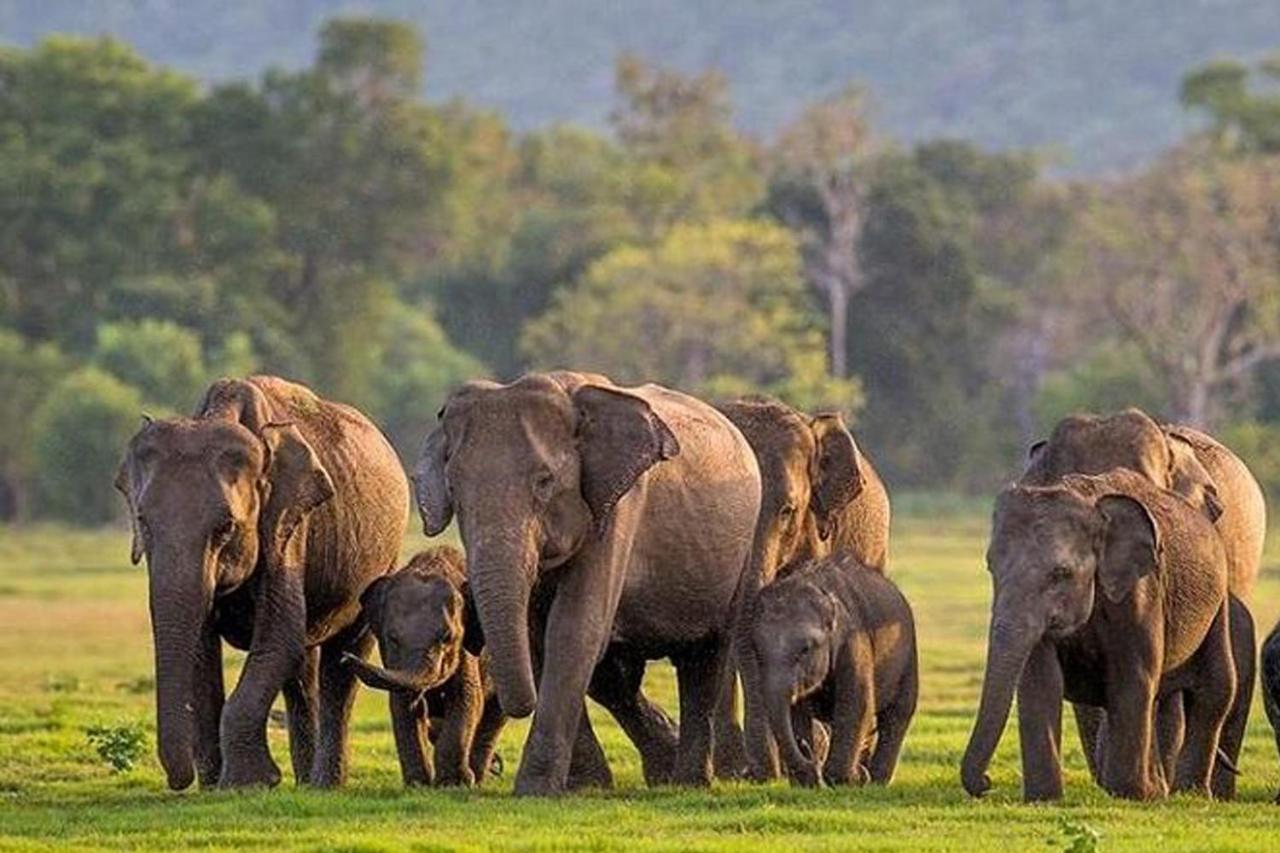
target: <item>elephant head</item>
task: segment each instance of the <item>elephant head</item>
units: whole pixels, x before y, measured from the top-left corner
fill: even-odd
[[[194,664],[203,633],[208,630],[215,599],[243,585],[259,565],[281,566],[290,561],[300,525],[315,508],[334,496],[333,483],[294,424],[261,422],[255,431],[238,420],[200,417],[147,421],[130,441],[115,483],[127,500],[133,532],[131,558],[135,563],[146,557],[149,576],[149,597],[155,652],[159,756],[172,789],[186,788],[193,779],[193,723],[192,715]]]
[[[361,594],[362,614],[376,636],[383,665],[379,667],[353,655],[344,658],[365,685],[375,689],[419,693],[440,687],[456,673],[464,650],[478,654],[483,647],[483,638],[470,603],[462,556],[456,549],[446,546],[417,554],[403,570],[377,579]]]
[[[1068,416],[1057,424],[1050,438],[1032,445],[1027,467],[1020,481],[1028,485],[1047,485],[1068,474],[1101,474],[1116,468],[1124,468],[1141,474],[1152,484],[1181,494],[1202,510],[1211,521],[1217,521],[1223,511],[1216,483],[1197,457],[1191,439],[1175,427],[1162,427],[1141,410],[1131,408],[1108,416],[1081,414]]]
[[[1054,486],[1011,486],[997,498],[987,562],[994,589],[988,644],[988,656],[977,720],[962,763],[962,780],[967,791],[976,797],[987,790],[986,769],[1003,731],[1018,682],[1032,649],[1043,640],[1053,641],[1072,634],[1090,619],[1099,593],[1112,603],[1124,601],[1141,578],[1157,570],[1163,558],[1161,533],[1151,509],[1137,495],[1144,494],[1145,480],[1131,471],[1117,471],[1101,477],[1070,475]]]
[[[824,555],[840,515],[863,489],[864,484],[858,447],[839,414],[822,414],[811,418],[780,402],[762,398],[750,398],[721,405],[721,410],[743,433],[757,456],[763,487],[762,499],[753,546],[753,576],[766,582],[785,567],[805,559]]]
[[[819,689],[828,679],[839,651],[836,642],[838,625],[843,609],[834,596],[801,573],[795,573],[768,585],[761,592],[750,629],[752,648],[760,666],[762,686],[769,723],[774,737],[785,753],[795,781],[802,784],[817,784],[817,771],[813,757],[801,748],[793,727],[792,705]]]
[[[450,396],[412,474],[416,499],[427,535],[439,534],[456,512],[466,549],[469,581],[492,661],[496,688],[504,712],[517,718],[531,714],[536,703],[529,641],[528,614],[531,589],[540,572],[566,563],[590,537],[607,536],[618,504],[650,467],[679,453],[676,437],[651,406],[637,395],[589,381],[571,381],[571,375],[529,375],[509,385],[470,383]]]

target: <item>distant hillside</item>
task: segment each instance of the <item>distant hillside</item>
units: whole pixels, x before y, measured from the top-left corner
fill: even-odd
[[[957,134],[993,147],[1040,146],[1059,152],[1067,169],[1090,171],[1132,165],[1165,145],[1188,126],[1176,102],[1177,81],[1187,67],[1220,54],[1252,58],[1280,47],[1280,8],[1275,0],[872,0],[862,2],[737,0],[438,0],[434,2],[306,0],[0,0],[0,39],[25,45],[52,31],[119,34],[153,58],[210,79],[250,74],[269,64],[297,65],[309,59],[319,22],[335,14],[378,14],[413,20],[425,31],[429,47],[428,95],[438,98],[459,95],[502,109],[521,128],[559,120],[600,125],[611,107],[612,59],[624,48],[688,69],[717,65],[731,76],[743,126],[768,132],[794,112],[799,103],[857,78],[875,91],[884,123],[904,138]]]

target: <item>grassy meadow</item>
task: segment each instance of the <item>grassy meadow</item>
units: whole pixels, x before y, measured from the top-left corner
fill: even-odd
[[[1280,766],[1260,702],[1256,702],[1242,764],[1240,800],[1224,805],[1187,797],[1149,806],[1111,801],[1090,784],[1072,725],[1064,736],[1069,790],[1061,805],[1022,805],[1016,733],[1009,728],[991,773],[996,787],[984,801],[971,801],[959,786],[957,769],[976,705],[983,661],[989,585],[983,566],[987,520],[982,507],[917,501],[895,523],[891,572],[916,607],[923,669],[921,701],[894,784],[886,789],[803,791],[775,785],[718,784],[710,791],[646,790],[634,750],[602,711],[591,709],[615,773],[616,789],[549,800],[516,800],[508,794],[526,726],[510,725],[500,744],[508,772],[479,791],[402,790],[382,695],[362,691],[354,717],[351,783],[341,792],[298,790],[289,781],[275,791],[169,793],[154,754],[153,682],[144,570],[128,565],[126,535],[118,531],[84,532],[53,528],[0,529],[0,849],[423,849],[759,849],[764,846],[786,849],[976,850],[1089,849],[1090,833],[1099,833],[1098,849],[1225,850],[1256,851],[1280,847],[1280,809],[1270,803],[1280,779]],[[147,750],[135,770],[115,775],[88,744],[87,727],[140,723],[147,733]],[[1274,537],[1254,606],[1263,632],[1280,615],[1280,537]],[[667,665],[653,665],[648,683],[653,694],[674,711],[674,685]],[[277,762],[287,768],[286,732],[273,725],[270,738]],[[228,655],[229,669],[239,668],[240,656]]]

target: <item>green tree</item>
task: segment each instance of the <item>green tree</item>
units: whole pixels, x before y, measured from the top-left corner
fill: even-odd
[[[617,59],[614,88],[620,105],[611,113],[611,123],[624,149],[646,167],[640,177],[652,201],[652,227],[659,229],[675,221],[730,218],[746,214],[762,199],[763,189],[756,147],[734,128],[728,79],[715,70],[690,75],[654,66],[629,52]]]
[[[35,466],[33,454],[34,430],[32,413],[67,370],[66,358],[51,343],[31,344],[13,331],[0,329],[0,519],[26,518],[32,511],[32,488]]]
[[[379,369],[375,372],[374,391],[376,402],[373,413],[406,464],[417,457],[420,445],[449,391],[468,379],[484,377],[486,370],[481,363],[452,346],[429,310],[401,310],[389,318],[389,344],[382,353]]]
[[[1280,153],[1280,94],[1276,93],[1274,86],[1280,79],[1280,54],[1258,63],[1253,73],[1247,65],[1234,60],[1218,60],[1199,67],[1184,76],[1181,88],[1181,101],[1184,107],[1207,113],[1212,122],[1211,131],[1218,140],[1246,152],[1261,153]],[[1261,78],[1264,85],[1259,87],[1250,86],[1254,76]]]
[[[91,342],[95,316],[104,308],[111,286],[122,277],[168,268],[182,248],[181,218],[187,202],[184,193],[189,112],[199,96],[193,80],[169,71],[153,69],[129,47],[114,40],[49,37],[32,50],[0,49],[0,318],[25,336],[38,340],[57,340],[72,352]]]
[[[317,64],[300,72],[269,71],[257,86],[235,83],[217,88],[200,106],[194,123],[205,174],[227,174],[274,212],[274,240],[283,260],[268,283],[271,296],[281,309],[274,311],[310,364],[304,375],[337,397],[364,403],[368,379],[376,364],[377,348],[368,345],[396,307],[394,281],[422,269],[434,248],[424,229],[449,185],[449,160],[440,153],[441,125],[438,113],[411,96],[421,84],[423,49],[418,35],[406,25],[393,22],[339,20],[323,28]]]
[[[99,327],[93,360],[95,364],[139,391],[145,403],[166,410],[185,411],[193,407],[210,378],[199,338],[193,332],[169,321],[146,318],[142,320],[103,324]]]
[[[34,455],[39,486],[39,502],[42,513],[62,520],[86,524],[105,524],[120,515],[122,504],[113,486],[116,469],[128,439],[137,428],[143,403],[138,391],[96,368],[88,367],[69,374],[54,387],[33,414]]]
[[[570,365],[604,372],[623,382],[657,381],[713,397],[755,391],[772,393],[803,408],[834,407],[853,413],[862,403],[856,382],[828,379],[825,363],[825,349],[819,318],[808,303],[796,242],[785,229],[763,221],[729,221],[698,225],[678,225],[656,246],[628,246],[616,249],[591,265],[576,286],[557,293],[548,312],[527,326],[522,344],[535,364],[546,367]]]

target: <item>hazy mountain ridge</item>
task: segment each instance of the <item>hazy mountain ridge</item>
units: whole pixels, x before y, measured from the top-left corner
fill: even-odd
[[[334,14],[377,14],[413,20],[428,40],[428,94],[435,99],[457,95],[500,109],[520,128],[559,120],[601,125],[611,105],[613,58],[628,49],[689,70],[716,64],[732,78],[741,123],[766,133],[794,113],[800,103],[857,78],[873,89],[884,125],[905,138],[957,134],[993,147],[1040,146],[1059,153],[1067,167],[1094,171],[1133,164],[1175,139],[1188,125],[1176,101],[1178,80],[1188,67],[1215,56],[1255,57],[1280,47],[1280,14],[1273,0],[1132,0],[1121,5],[1101,0],[874,0],[852,3],[829,0],[712,2],[564,0],[442,0],[428,4],[399,0],[189,0],[101,0],[86,4],[57,0],[0,0],[0,40],[27,45],[48,32],[113,33],[137,45],[147,56],[209,79],[251,75],[270,64],[302,65],[311,57],[318,24]]]

